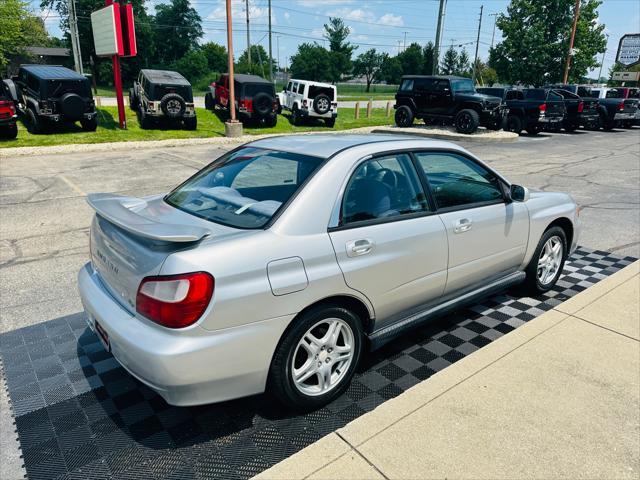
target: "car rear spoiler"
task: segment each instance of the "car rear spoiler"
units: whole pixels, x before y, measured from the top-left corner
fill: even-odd
[[[211,234],[210,230],[198,226],[167,223],[158,222],[141,213],[148,204],[144,199],[113,194],[97,193],[87,195],[87,203],[95,210],[97,214],[119,227],[135,235],[157,241],[183,243],[196,242]]]

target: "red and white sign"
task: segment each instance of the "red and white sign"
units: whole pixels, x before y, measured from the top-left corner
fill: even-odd
[[[120,56],[124,55],[124,47],[122,39],[120,15],[120,5],[114,3],[92,13],[91,18],[95,49],[97,56],[109,56],[116,55]]]

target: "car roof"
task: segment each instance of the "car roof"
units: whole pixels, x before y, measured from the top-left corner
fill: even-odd
[[[449,148],[457,150],[463,150],[459,146],[452,143],[433,139],[407,135],[389,134],[305,134],[301,135],[289,135],[269,137],[252,142],[248,146],[264,148],[282,151],[328,158],[342,151],[359,146],[377,143],[397,143],[397,146],[385,145],[385,150],[396,148],[402,148],[403,143],[420,141],[421,148]]]
[[[423,78],[442,79],[446,79],[450,80],[455,79],[467,79],[471,80],[467,77],[464,77],[452,75],[403,75],[402,78],[405,79],[416,79]]]
[[[265,83],[271,85],[271,82],[268,81],[261,77],[256,75],[242,74],[234,74],[234,81],[241,83]],[[227,75],[229,74],[224,74]]]
[[[302,82],[319,86],[324,87],[335,88],[335,85],[327,83],[313,81],[311,80],[296,79],[292,78],[288,81],[292,82],[296,82],[300,83]]]
[[[77,80],[82,79],[86,80],[86,77],[72,70],[62,66],[46,65],[39,65],[35,64],[33,65],[21,65],[20,68],[28,72],[38,78],[50,80],[69,79]]]
[[[167,83],[190,86],[189,81],[178,72],[165,70],[160,70],[142,69],[141,72],[149,81],[157,83]]]

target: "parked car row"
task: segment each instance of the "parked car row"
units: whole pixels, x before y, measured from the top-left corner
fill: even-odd
[[[640,89],[627,87],[592,89],[588,86],[572,85],[552,85],[542,88],[521,89],[510,87],[475,88],[471,79],[453,76],[435,76],[409,75],[403,77],[396,97],[395,124],[400,127],[410,127],[417,118],[429,123],[441,123],[452,124],[459,133],[472,134],[481,126],[493,130],[504,129],[519,134],[524,130],[533,136],[544,130],[558,130],[573,131],[579,128],[610,130],[617,126],[628,128],[635,124],[640,124]]]

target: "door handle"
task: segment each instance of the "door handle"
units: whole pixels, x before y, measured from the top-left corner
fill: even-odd
[[[368,239],[360,239],[347,242],[346,247],[347,256],[352,257],[363,255],[370,253],[374,245],[372,241]]]
[[[457,220],[454,224],[454,233],[462,233],[470,230],[472,226],[472,222],[471,220],[466,218],[464,218]]]

